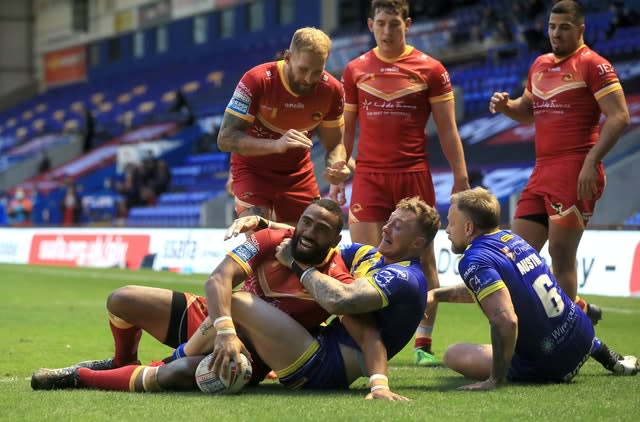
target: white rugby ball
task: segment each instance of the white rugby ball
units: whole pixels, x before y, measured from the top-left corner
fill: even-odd
[[[206,393],[211,393],[215,394],[222,393],[237,393],[250,381],[252,374],[252,367],[250,362],[244,354],[240,354],[241,361],[240,369],[235,361],[230,363],[229,378],[218,375],[208,368],[213,355],[209,354],[199,363],[195,374],[196,382],[200,390]]]

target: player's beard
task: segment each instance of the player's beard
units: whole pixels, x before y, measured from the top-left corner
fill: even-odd
[[[329,251],[330,247],[323,248],[319,246],[314,242],[314,246],[311,250],[303,251],[298,249],[298,244],[300,239],[300,235],[295,231],[291,241],[292,253],[292,257],[297,261],[301,263],[314,266],[319,264],[323,262]]]
[[[313,84],[307,87],[303,87],[296,81],[292,71],[289,67],[287,74],[287,77],[289,85],[292,91],[296,94],[301,96],[305,96],[309,95],[313,93],[317,84]]]

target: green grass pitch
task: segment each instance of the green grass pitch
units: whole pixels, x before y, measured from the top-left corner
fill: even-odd
[[[81,360],[111,357],[113,349],[111,336],[107,323],[105,304],[108,293],[121,285],[140,284],[202,293],[206,275],[183,275],[159,272],[10,265],[0,265],[0,345],[0,421],[229,421],[240,420],[263,421],[428,421],[559,420],[584,421],[597,420],[636,421],[640,416],[640,377],[618,377],[610,375],[596,361],[589,361],[572,383],[561,385],[514,385],[490,392],[459,392],[455,388],[469,382],[447,368],[418,368],[413,365],[412,343],[390,362],[390,382],[394,390],[413,399],[408,403],[365,401],[367,379],[361,378],[347,391],[327,393],[291,392],[274,383],[264,383],[259,387],[246,389],[238,396],[211,396],[196,392],[148,394],[84,390],[32,391],[29,384],[30,375],[36,368],[66,366]],[[624,354],[640,355],[640,298],[588,297],[604,309],[604,318],[597,327],[597,333],[608,345]],[[434,334],[434,351],[440,358],[447,345],[460,341],[489,342],[489,329],[486,320],[476,305],[441,304]],[[140,347],[140,360],[148,361],[166,356],[171,350],[144,334]]]

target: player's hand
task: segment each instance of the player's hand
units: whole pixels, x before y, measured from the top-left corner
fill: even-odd
[[[291,264],[293,260],[292,251],[291,239],[287,238],[282,241],[276,248],[276,253],[275,257],[282,265],[288,267],[286,268],[291,268]]]
[[[496,389],[499,385],[491,378],[487,379],[487,380],[480,382],[459,387],[458,390],[465,391],[484,391]]]
[[[222,335],[217,335],[215,340],[213,352],[212,353],[213,357],[209,365],[209,369],[213,370],[217,374],[229,378],[230,365],[231,361],[240,365],[241,363],[240,353],[245,354],[251,363],[252,362],[251,355],[245,346],[238,337],[237,335],[231,334],[226,334]]]
[[[489,110],[492,114],[499,113],[505,113],[509,99],[509,93],[505,92],[494,92],[490,100],[489,106]]]
[[[598,192],[598,174],[596,166],[589,162],[585,161],[580,172],[578,177],[577,196],[577,200],[592,200]]]
[[[461,177],[455,177],[454,175],[454,182],[453,184],[451,194],[455,193],[470,189],[470,185],[468,179],[465,174],[465,176]]]
[[[245,233],[249,231],[254,231],[258,228],[260,221],[260,216],[254,215],[237,218],[238,219],[234,220],[227,230],[224,236],[224,240],[227,240],[238,235],[238,234]]]
[[[329,195],[330,199],[337,203],[337,204],[342,206],[346,204],[346,199],[344,183],[340,183],[333,185],[335,184],[330,185]]]
[[[347,165],[346,161],[339,161],[330,166],[331,167],[326,167],[323,176],[329,183],[334,184],[338,184],[344,182],[351,175],[351,171]]]
[[[294,129],[290,129],[276,141],[276,148],[279,153],[283,153],[291,149],[305,149],[309,150],[312,146],[312,140],[307,136],[309,132],[301,132]]]
[[[369,393],[367,395],[365,398],[367,400],[372,400],[376,399],[380,400],[399,401],[410,401],[410,399],[404,396],[395,393],[388,389],[380,389]]]

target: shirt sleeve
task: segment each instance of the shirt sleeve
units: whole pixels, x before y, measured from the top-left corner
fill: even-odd
[[[446,101],[453,99],[453,92],[448,72],[440,62],[434,60],[434,65],[429,70],[427,74],[427,78],[429,102],[433,104],[434,103]]]
[[[353,78],[353,72],[351,64],[347,64],[343,73],[342,78],[343,88],[344,86],[345,103],[344,107],[345,111],[358,112],[358,96],[357,87]]]
[[[412,284],[408,282],[411,276],[412,276],[408,269],[399,266],[393,265],[388,265],[366,276],[367,280],[378,290],[383,300],[383,307],[387,306],[394,301],[394,298],[402,296]]]
[[[617,90],[621,90],[622,88],[613,65],[602,57],[596,54],[591,54],[588,60],[584,60],[586,82],[590,90],[596,99],[597,100],[610,93]]]
[[[334,78],[330,77],[332,81],[331,88],[332,86],[332,91],[331,104],[329,109],[323,120],[322,125],[325,127],[338,127],[344,125],[343,113],[344,111],[344,90],[342,84]]]
[[[479,302],[490,294],[498,290],[506,287],[506,286],[499,273],[491,266],[477,259],[463,257],[460,262],[459,267],[459,271],[466,286]]]
[[[275,255],[275,248],[280,242],[276,243],[273,234],[274,230],[265,229],[254,233],[242,244],[238,246],[226,254],[242,267],[248,275],[253,274],[253,269],[262,263],[266,257]]]
[[[225,112],[251,123],[253,122],[257,113],[260,99],[261,89],[260,81],[256,78],[252,70],[245,73],[237,85],[233,94],[225,110]]]

